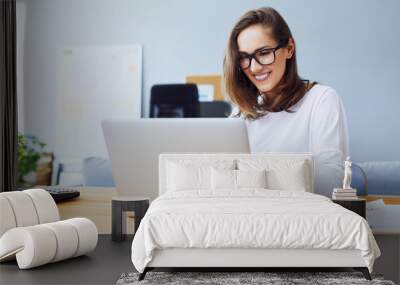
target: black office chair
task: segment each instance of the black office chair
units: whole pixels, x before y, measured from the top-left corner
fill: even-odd
[[[207,102],[209,101],[205,102],[200,102],[200,117],[212,117],[216,118],[219,117],[223,118],[224,117],[228,117],[231,113],[231,106],[228,102],[222,101],[213,101]]]
[[[199,98],[197,86],[194,84],[164,84],[162,85],[154,85],[151,89],[150,116],[152,118],[160,118],[171,117],[175,118],[199,117],[200,113]]]

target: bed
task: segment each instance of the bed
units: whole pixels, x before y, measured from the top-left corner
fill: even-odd
[[[314,167],[311,153],[292,154],[278,153],[246,154],[202,154],[161,154],[159,158],[159,188],[160,196],[152,202],[135,235],[132,245],[132,261],[136,269],[141,273],[138,279],[143,279],[147,271],[154,268],[189,267],[226,267],[238,269],[260,267],[351,267],[362,271],[366,278],[370,280],[374,261],[381,254],[367,222],[360,216],[332,202],[329,198],[313,193],[313,179]]]

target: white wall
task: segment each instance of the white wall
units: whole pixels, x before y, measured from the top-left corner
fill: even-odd
[[[52,123],[56,73],[55,61],[57,48],[70,45],[113,45],[138,43],[143,45],[143,112],[148,116],[150,87],[155,83],[183,82],[187,74],[207,74],[222,73],[222,58],[229,31],[239,16],[249,9],[265,6],[273,6],[284,16],[293,32],[297,45],[300,72],[302,76],[334,87],[342,97],[348,114],[352,159],[356,161],[381,160],[400,160],[400,125],[396,110],[400,104],[400,94],[397,84],[399,77],[400,56],[397,51],[400,44],[400,0],[380,0],[331,1],[309,0],[292,1],[288,0],[276,1],[205,0],[199,1],[171,0],[41,0],[27,1],[27,23],[25,47],[25,82],[25,117],[26,131],[37,135],[51,147],[54,139],[49,127]]]

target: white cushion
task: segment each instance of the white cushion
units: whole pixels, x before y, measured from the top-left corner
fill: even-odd
[[[309,169],[308,166],[304,160],[282,159],[238,159],[237,163],[239,170],[267,170],[267,188],[275,190],[306,191],[313,188],[309,185],[313,182],[306,179]]]
[[[311,153],[232,153],[174,153],[172,154],[160,154],[159,167],[159,193],[162,194],[168,191],[171,191],[170,187],[169,166],[171,162],[184,165],[201,166],[209,166],[221,169],[258,170],[267,170],[271,180],[270,186],[267,183],[267,188],[278,188],[286,190],[308,191],[312,193],[314,186],[314,167],[313,158]],[[299,167],[304,167],[304,176],[299,177],[295,171],[288,171],[292,168],[295,168],[296,165],[302,165]],[[282,170],[286,174],[284,179],[279,178]],[[211,174],[209,178],[207,185],[211,185]],[[288,186],[285,180],[288,177],[290,183]],[[279,171],[276,173],[272,173],[272,170]],[[206,189],[212,193],[212,189]]]
[[[168,189],[174,191],[180,191],[198,189],[205,189],[209,188],[209,175],[210,167],[205,167],[185,166],[170,162],[168,170],[169,173],[168,178]]]
[[[305,178],[304,165],[296,165],[296,167],[283,170],[279,170],[275,169],[267,172],[268,188],[278,190],[306,191],[307,185]]]
[[[9,259],[12,257],[16,257],[18,265],[20,269],[26,269],[42,265],[51,262],[57,251],[57,240],[52,230],[42,225],[34,225],[36,226],[18,227],[7,231],[0,239],[0,260],[5,258]]]
[[[212,168],[211,173],[211,189],[214,190],[225,189],[232,190],[236,189],[236,172],[235,170],[225,169],[227,170],[222,169],[218,169]]]
[[[55,262],[69,258],[74,256],[77,251],[79,239],[78,234],[76,230],[72,228],[70,224],[63,221],[58,221],[60,222],[48,223],[43,225],[44,227],[48,227],[52,232],[55,236],[58,245],[56,253],[51,262]]]
[[[30,189],[30,190],[6,192],[0,193],[0,261],[11,260],[16,258],[20,269],[26,269],[42,265],[50,262],[54,262],[88,253],[96,247],[98,236],[97,228],[93,222],[85,218],[78,218],[62,221],[58,221],[59,217],[58,209],[53,199],[49,193],[42,189]]]
[[[236,170],[237,180],[237,186],[239,189],[242,188],[267,188],[267,175],[266,177],[267,172],[264,168],[260,170]]]
[[[5,233],[0,239],[0,260],[7,260],[15,256],[20,269],[26,269],[36,267],[50,262],[54,262],[73,257],[85,254],[93,250],[97,244],[98,235],[97,230],[93,222],[85,218],[75,218],[73,219],[46,224],[42,224],[33,226],[13,228]]]
[[[210,162],[206,160],[200,160],[194,161],[187,159],[189,160],[181,160],[169,161],[167,164],[167,191],[174,191],[197,190],[211,190],[211,168],[220,169],[234,169],[234,161],[216,161]]]
[[[18,227],[35,225],[39,223],[38,216],[34,205],[32,200],[29,195],[28,195],[22,191],[14,191],[10,192],[4,192],[0,194],[9,201],[15,217],[16,224]]]
[[[7,231],[17,226],[13,210],[10,203],[6,197],[0,194],[0,237]]]
[[[26,226],[58,221],[59,219],[59,212],[54,200],[48,192],[48,191],[41,189],[28,189],[30,190],[6,192],[0,193],[0,210],[2,218],[0,222],[0,237],[8,230],[15,227]]]
[[[75,229],[78,235],[79,239],[78,247],[73,257],[79,256],[87,253],[95,249],[98,241],[98,233],[97,229],[95,225],[91,220],[84,218],[74,218],[66,220],[62,221],[62,222],[71,224]]]
[[[266,188],[267,184],[266,172],[265,169],[259,170],[240,170],[218,169],[213,168],[211,172],[212,181],[211,186],[211,190],[239,190],[245,188]]]
[[[22,192],[29,195],[33,202],[39,220],[38,221],[39,224],[48,223],[57,221],[60,219],[58,209],[56,204],[54,200],[51,196],[48,191],[41,189],[29,189]]]

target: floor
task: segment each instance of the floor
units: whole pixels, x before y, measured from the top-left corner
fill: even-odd
[[[19,270],[15,261],[0,264],[0,285],[17,284],[115,284],[122,273],[134,271],[130,258],[131,239],[123,242],[111,242],[111,235],[99,235],[98,245],[96,250],[86,256],[83,256],[27,270]]]
[[[115,284],[122,273],[135,271],[130,259],[131,238],[123,242],[111,242],[111,235],[99,235],[98,245],[95,251],[87,255],[27,270],[19,270],[16,261],[0,264],[0,285],[19,284]],[[376,238],[383,255],[383,256],[376,261],[375,268],[375,272],[383,274],[385,278],[398,283],[400,279],[399,265],[400,247],[400,239],[395,239],[391,236],[376,236]],[[341,271],[334,268],[333,271]]]

